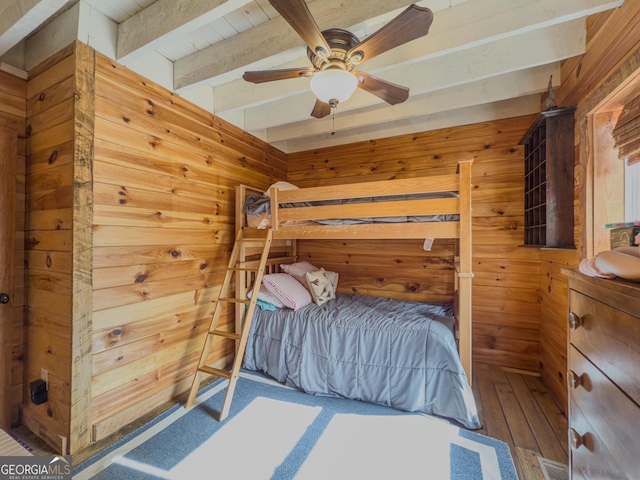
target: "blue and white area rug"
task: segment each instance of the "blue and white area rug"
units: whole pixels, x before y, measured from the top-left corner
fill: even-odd
[[[344,399],[308,395],[288,388],[255,374],[243,373],[238,383],[229,417],[222,424],[217,421],[224,397],[227,380],[218,381],[200,393],[193,407],[188,410],[178,406],[73,469],[73,479],[113,479],[117,480],[162,479],[178,480],[208,478],[231,480],[288,479],[341,479],[518,480],[507,443],[456,427],[440,419],[396,410],[382,406]]]

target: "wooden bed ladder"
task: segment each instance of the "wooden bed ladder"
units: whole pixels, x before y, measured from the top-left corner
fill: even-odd
[[[220,292],[216,301],[210,326],[195,374],[190,392],[185,408],[189,408],[193,404],[200,386],[200,378],[202,373],[219,376],[229,380],[222,408],[219,417],[219,421],[223,421],[229,414],[234,392],[243,360],[248,336],[251,325],[260,287],[272,240],[272,233],[271,229],[260,230],[256,229],[239,229]],[[238,341],[231,372],[206,365],[215,336]],[[245,312],[243,325],[240,333],[217,330],[217,326],[225,303],[243,304],[247,306]],[[230,296],[231,281],[234,274],[246,275],[248,271],[255,274],[250,300],[246,298],[236,298],[243,295]],[[259,261],[242,263],[238,261],[241,249],[249,243],[254,245],[263,244],[262,250]],[[247,264],[258,265],[254,267],[248,267]]]

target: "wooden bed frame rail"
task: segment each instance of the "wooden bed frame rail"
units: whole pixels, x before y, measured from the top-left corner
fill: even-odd
[[[331,186],[305,188],[283,191],[273,188],[269,191],[271,206],[271,225],[274,241],[272,251],[278,257],[276,263],[286,263],[284,256],[296,259],[296,239],[397,239],[456,238],[454,287],[455,291],[456,333],[461,361],[471,384],[472,378],[472,319],[471,304],[472,286],[471,169],[473,160],[459,161],[456,174]],[[437,214],[458,214],[458,221],[361,224],[345,225],[325,225],[312,222],[321,219],[434,215]],[[289,203],[427,193],[453,192],[458,192],[459,197],[403,200],[289,208],[280,208],[280,204]],[[236,230],[247,225],[243,207],[247,194],[263,192],[240,184],[236,189]],[[252,252],[247,248],[245,258],[249,258]],[[237,286],[246,289],[248,284]]]

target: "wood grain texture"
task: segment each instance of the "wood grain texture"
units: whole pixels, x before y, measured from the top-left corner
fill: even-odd
[[[473,389],[483,427],[479,432],[499,439],[509,444],[519,477],[525,480],[540,480],[544,478],[536,457],[542,456],[564,464],[568,464],[567,429],[567,420],[552,399],[539,377],[512,371],[508,368],[491,367],[477,362],[474,369],[474,378]]]
[[[627,1],[619,8],[589,17],[587,21],[587,40],[586,53],[582,56],[562,63],[562,83],[556,92],[560,106],[576,106],[575,131],[574,212],[575,224],[574,234],[577,250],[574,255],[543,251],[541,270],[541,326],[543,376],[554,398],[567,410],[565,381],[566,363],[566,314],[567,308],[566,281],[558,270],[564,266],[575,267],[579,259],[591,256],[603,249],[608,249],[608,233],[599,226],[613,218],[619,218],[621,207],[621,174],[612,172],[622,167],[622,162],[617,161],[617,152],[611,146],[611,130],[621,106],[637,95],[638,73],[640,66],[640,29],[636,28],[640,21],[640,3]]]
[[[6,302],[0,305],[0,356],[1,360],[0,373],[0,388],[2,392],[0,399],[0,428],[9,429],[12,423],[12,411],[15,400],[12,388],[13,384],[12,375],[13,361],[12,357],[14,337],[14,294],[15,290],[14,279],[14,266],[16,254],[17,172],[18,153],[17,148],[17,130],[12,123],[0,117],[0,149],[3,153],[0,163],[0,188],[2,192],[3,207],[0,211],[0,253],[2,260],[0,275],[0,292],[7,297]]]
[[[609,478],[632,478],[638,470],[640,465],[635,447],[640,440],[637,426],[640,419],[639,354],[637,347],[640,337],[640,287],[638,283],[619,280],[607,280],[585,276],[575,270],[565,270],[569,277],[570,310],[576,319],[569,331],[569,364],[571,378],[575,380],[570,383],[569,392],[570,401],[569,423],[575,438],[585,445],[572,441],[571,456],[572,478],[586,478],[591,474]]]
[[[27,206],[26,241],[28,273],[27,278],[27,345],[26,380],[31,381],[40,378],[42,368],[49,372],[50,401],[39,406],[28,402],[22,407],[25,424],[60,453],[70,434],[72,334],[74,257],[73,253],[74,157],[74,105],[72,93],[59,94],[47,102],[49,92],[73,88],[75,59],[74,48],[66,49],[64,53],[34,69],[27,84],[27,180],[26,184]]]
[[[567,357],[567,325],[568,303],[568,278],[560,271],[564,268],[575,268],[579,262],[579,256],[577,250],[543,250],[541,252],[541,283],[540,287],[541,303],[540,322],[542,376],[551,394],[561,408],[563,412],[567,413],[567,392],[566,385]]]
[[[265,190],[276,180],[283,180],[286,172],[286,155],[229,125],[108,59],[97,54],[93,178],[93,249],[91,419],[95,439],[101,438],[181,392],[194,372],[235,234],[235,184],[250,182]],[[233,342],[213,346],[209,363],[224,367],[233,354]],[[220,328],[230,329],[233,316],[231,308],[222,313]]]
[[[592,29],[588,35],[590,39],[585,53],[577,64],[568,64],[564,66],[573,68],[572,72],[567,72],[565,68],[562,74],[563,82],[556,93],[559,105],[568,106],[576,106],[587,97],[618,64],[622,60],[633,50],[637,47],[640,36],[640,9],[637,2],[627,1],[613,12],[602,22],[593,22],[587,25]]]
[[[15,149],[13,161],[13,178],[2,178],[10,183],[5,191],[14,192],[15,200],[8,199],[14,207],[15,228],[14,239],[9,253],[13,266],[13,277],[11,281],[13,288],[11,299],[11,312],[9,316],[12,320],[9,337],[7,341],[9,346],[7,354],[10,355],[8,362],[3,362],[7,377],[5,385],[7,389],[3,398],[2,410],[8,413],[9,425],[16,425],[19,421],[19,410],[23,397],[24,355],[24,317],[25,295],[25,252],[24,245],[26,216],[25,211],[26,165],[25,127],[26,109],[26,81],[0,71],[0,122],[9,130],[3,133],[3,137],[11,143],[5,145],[11,149]],[[5,137],[12,130],[11,138]]]
[[[21,168],[28,213],[23,229],[29,269],[22,291],[27,290],[27,333],[30,337],[27,376],[38,378],[41,367],[48,369],[52,386],[50,407],[25,405],[25,424],[58,451],[67,443],[72,453],[182,392],[194,368],[221,279],[220,272],[227,261],[234,232],[234,185],[248,180],[266,189],[273,181],[285,179],[286,155],[78,43],[34,68],[23,93],[29,127],[27,168]],[[219,345],[211,353],[210,363],[224,367],[233,354],[233,345]],[[231,312],[224,310],[222,326],[230,322]],[[7,102],[14,116],[16,102]]]
[[[93,212],[93,148],[95,104],[95,51],[83,44],[77,41],[75,52],[74,94],[73,98],[74,130],[74,151],[73,174],[74,195],[73,208],[73,242],[72,249],[73,261],[72,284],[73,305],[71,322],[72,328],[71,351],[71,376],[70,407],[73,414],[70,418],[69,453],[74,453],[87,446],[91,440],[90,416],[91,406],[91,372],[92,364],[91,347],[93,295],[92,286],[92,255],[91,251],[93,244],[92,232]]]
[[[454,173],[459,160],[473,157],[472,176],[472,259],[474,275],[473,313],[474,323],[480,330],[474,330],[473,360],[539,372],[540,253],[538,249],[523,249],[523,149],[518,143],[536,117],[527,117],[440,130],[291,154],[289,158],[288,181],[302,187],[308,187]],[[451,301],[454,260],[453,244],[448,240],[436,240],[432,252],[424,252],[421,240],[387,240],[358,242],[299,240],[298,245],[299,258],[340,273],[339,290],[421,301]],[[519,339],[504,337],[505,332],[518,330],[521,325],[527,325]]]
[[[455,247],[453,285],[456,322],[456,333],[461,362],[470,381],[472,376],[471,280],[472,276],[471,227],[471,167],[474,160],[468,159],[457,162],[456,175],[442,175],[404,179],[392,179],[381,182],[342,184],[338,186],[321,186],[293,189],[270,188],[270,224],[276,238],[287,239],[349,239],[357,244],[367,241],[383,239],[387,240],[437,238],[453,239]],[[392,217],[410,215],[419,215],[423,212],[433,215],[437,212],[458,214],[456,221],[430,222],[409,222],[369,223],[350,225],[320,225],[306,220],[327,219],[349,219],[353,217]],[[347,202],[329,206],[317,206],[317,202],[339,199],[368,198],[379,196],[415,193],[448,193],[451,189],[459,195],[454,199],[433,198],[416,201],[402,197],[402,201],[351,203]],[[236,192],[237,203],[243,202],[250,188],[240,185]],[[239,224],[245,227],[246,217],[240,210],[236,209],[236,230]],[[291,209],[279,206],[298,202],[309,202],[307,206]],[[235,298],[244,298],[244,288],[252,282],[241,282]],[[287,220],[303,220],[305,225],[286,225]],[[455,228],[442,235],[441,228],[450,223]],[[263,234],[264,230],[250,228],[245,230],[257,235]],[[247,253],[242,246],[240,262],[245,263]],[[392,289],[385,285],[384,294],[389,296]],[[196,394],[193,389],[189,398],[190,403]],[[402,298],[401,292],[392,296],[398,299]],[[411,285],[410,292],[415,293],[416,287]],[[422,210],[412,210],[419,204]],[[238,334],[244,329],[235,327]],[[453,205],[447,200],[456,200]],[[402,235],[410,230],[411,235]],[[360,293],[370,294],[362,289]]]

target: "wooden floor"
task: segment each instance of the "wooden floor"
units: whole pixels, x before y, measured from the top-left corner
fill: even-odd
[[[568,464],[567,435],[567,420],[546,390],[539,377],[514,373],[493,367],[475,364],[474,367],[473,390],[483,428],[477,432],[505,441],[509,444],[520,480],[544,480],[537,458],[539,456],[564,464]],[[170,403],[150,413],[148,417],[139,420],[111,438],[100,441],[74,456],[74,464],[79,463],[146,422],[174,404]],[[33,448],[36,455],[53,455],[52,451],[32,434],[22,427],[11,432]]]
[[[502,440],[509,444],[520,480],[544,480],[537,457],[540,456],[559,463],[568,464],[568,440],[567,436],[568,424],[567,419],[547,391],[539,377],[510,372],[484,365],[474,364],[473,389],[483,429],[478,432]]]

